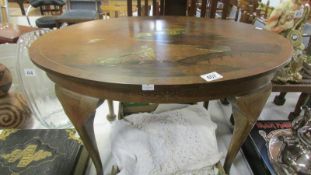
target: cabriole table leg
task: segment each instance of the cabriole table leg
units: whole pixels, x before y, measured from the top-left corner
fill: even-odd
[[[242,144],[243,144],[250,132],[258,118],[267,100],[271,93],[272,88],[271,83],[258,91],[254,93],[245,96],[229,98],[230,103],[232,104],[232,108],[234,120],[234,129],[232,138],[229,147],[224,164],[224,168],[227,174],[229,174],[231,165],[239,150]]]
[[[102,101],[98,99],[91,97],[85,96],[68,90],[57,85],[55,87],[56,94],[62,105],[66,114],[69,117],[75,128],[79,134],[84,145],[88,151],[97,171],[97,175],[103,175],[103,169],[97,146],[95,137],[93,124],[96,111],[96,109]]]

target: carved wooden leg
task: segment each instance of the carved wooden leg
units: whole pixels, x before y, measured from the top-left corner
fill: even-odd
[[[300,115],[301,111],[301,107],[306,104],[308,99],[309,99],[310,94],[306,93],[301,93],[295,107],[294,111],[289,114],[288,119],[291,120],[295,119],[296,117]]]
[[[286,101],[285,97],[287,93],[288,92],[280,92],[280,94],[276,96],[275,97],[273,102],[275,102],[273,103],[279,106],[284,105],[285,101]]]
[[[88,151],[97,171],[97,175],[103,175],[103,169],[97,146],[95,137],[94,132],[94,128],[93,124],[96,111],[97,106],[98,107],[100,100],[95,98],[82,95],[68,90],[56,85],[55,88],[56,94],[62,105],[66,114],[69,117],[75,128],[79,134],[84,145]]]
[[[107,115],[107,119],[108,121],[112,121],[116,119],[116,116],[114,112],[113,101],[111,100],[107,100],[109,109],[109,114]]]
[[[251,94],[245,96],[229,98],[229,100],[232,105],[233,115],[235,123],[234,128],[233,135],[229,147],[224,164],[224,168],[227,174],[229,174],[230,168],[234,159],[236,156],[241,146],[246,139],[258,118],[268,98],[271,93],[271,83],[253,94]]]

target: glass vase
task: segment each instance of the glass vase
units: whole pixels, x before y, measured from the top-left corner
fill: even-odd
[[[21,85],[34,116],[44,127],[49,128],[67,128],[72,127],[71,123],[64,112],[62,107],[55,94],[54,84],[47,76],[45,72],[34,65],[30,59],[28,52],[28,50],[33,42],[38,38],[43,35],[51,31],[50,29],[41,29],[36,31],[24,34],[20,37],[18,41],[18,52],[17,65],[18,75],[20,79]]]

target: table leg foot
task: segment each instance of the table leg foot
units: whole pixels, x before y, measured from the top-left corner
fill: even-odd
[[[75,128],[79,134],[84,145],[88,151],[91,158],[95,166],[98,175],[103,175],[103,169],[99,153],[96,142],[94,131],[94,119],[97,108],[101,101],[95,98],[82,95],[68,90],[56,85],[55,88],[56,94],[62,105],[66,114],[69,117]]]
[[[241,146],[244,142],[249,134],[261,112],[268,98],[271,93],[271,83],[255,93],[244,96],[238,97],[229,98],[229,100],[232,105],[233,115],[235,124],[232,138],[229,147],[224,164],[224,168],[227,174],[229,174],[231,165],[232,165],[233,161],[237,154]]]
[[[286,100],[285,97],[287,93],[285,92],[280,92],[280,94],[276,96],[275,97],[273,101],[274,103],[275,104],[279,106],[285,105],[284,104]]]
[[[308,98],[309,100],[310,94],[306,93],[301,93],[296,104],[295,109],[292,113],[291,111],[288,117],[288,118],[291,122],[293,120],[300,115],[301,111],[301,107],[306,104],[307,104],[307,102]]]
[[[106,117],[108,121],[114,121],[116,118],[116,114],[115,116],[113,102],[112,100],[107,100],[109,109],[109,113]]]

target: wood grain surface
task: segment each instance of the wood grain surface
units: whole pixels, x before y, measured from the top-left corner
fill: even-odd
[[[125,17],[108,20],[99,20],[78,24],[48,33],[34,42],[30,48],[30,57],[35,64],[46,71],[48,76],[56,83],[56,92],[67,114],[75,126],[88,150],[97,170],[97,174],[101,175],[103,171],[94,134],[93,122],[97,103],[103,99],[136,102],[167,103],[185,103],[203,101],[228,97],[233,101],[233,114],[238,123],[233,132],[233,137],[228,150],[225,163],[225,171],[229,174],[231,165],[239,149],[259,115],[271,91],[271,81],[277,69],[286,64],[290,59],[292,52],[292,47],[286,39],[276,34],[256,29],[250,25],[233,22],[190,17]],[[204,80],[199,75],[215,72],[221,74],[223,78],[208,82]],[[142,87],[146,84],[153,84],[155,88],[146,92]]]
[[[196,18],[190,17],[126,17],[104,21],[100,20],[83,23],[48,33],[34,42],[30,49],[30,55],[33,62],[48,72],[52,80],[69,89],[93,96],[112,99],[113,96],[117,96],[116,100],[125,100],[123,96],[129,93],[141,96],[141,84],[154,84],[155,88],[153,96],[157,94],[162,95],[178,93],[176,89],[186,89],[190,92],[180,92],[188,97],[190,93],[197,97],[188,100],[193,101],[207,92],[207,96],[217,98],[231,94],[237,94],[254,89],[264,82],[269,82],[269,78],[273,76],[266,77],[262,75],[272,74],[275,70],[289,61],[292,51],[290,43],[282,37],[273,33],[256,29],[250,25],[227,21]],[[224,78],[211,82],[206,82],[199,75],[217,71]],[[85,92],[91,87],[96,87],[99,91]],[[119,91],[114,94],[106,94],[112,89]],[[72,83],[77,83],[78,88],[68,84],[68,80]],[[134,98],[127,100],[142,101]],[[82,90],[80,85],[87,89]],[[232,85],[232,90],[227,88]]]

